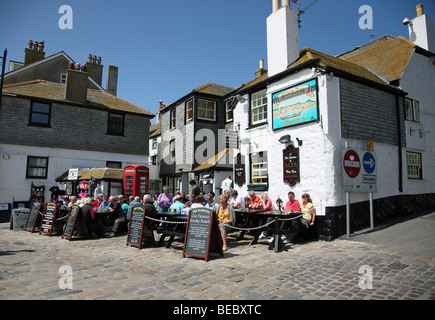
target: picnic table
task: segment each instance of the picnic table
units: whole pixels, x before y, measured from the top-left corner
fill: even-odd
[[[169,239],[167,243],[166,247],[169,248],[176,237],[180,238],[184,241],[188,216],[187,215],[183,215],[179,213],[165,212],[158,212],[157,217],[162,219],[160,223],[157,227],[157,233],[161,234],[158,244],[159,246],[163,245],[165,238],[169,236]]]
[[[302,216],[301,212],[292,211],[288,212],[275,210],[269,211],[254,209],[235,209],[236,215],[237,215],[236,226],[246,229],[241,231],[240,235],[236,238],[240,241],[248,230],[251,230],[254,237],[249,244],[251,245],[256,244],[262,231],[272,231],[274,239],[273,242],[269,245],[269,249],[278,252],[285,250],[285,247],[281,237],[284,231],[291,227],[290,220],[296,220],[298,228],[304,228],[300,220]]]

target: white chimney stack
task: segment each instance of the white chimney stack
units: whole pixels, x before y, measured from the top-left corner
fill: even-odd
[[[299,29],[298,24],[298,15],[296,11],[291,8],[289,0],[283,0],[283,7],[279,8],[279,0],[273,0],[273,12],[267,19],[267,47],[268,69],[268,75],[269,77],[286,70],[289,65],[299,58],[299,46],[298,33]]]
[[[409,34],[409,38],[412,42],[421,47],[431,52],[435,53],[435,42],[434,21],[431,17],[424,14],[423,9],[423,4],[416,5],[416,17],[410,21],[407,19],[404,20],[404,24],[408,25]]]

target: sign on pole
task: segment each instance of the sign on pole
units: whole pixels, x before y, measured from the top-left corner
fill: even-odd
[[[373,193],[377,193],[377,176],[376,157],[375,152],[355,150],[347,148],[342,149],[343,159],[343,183],[345,192],[352,192]]]

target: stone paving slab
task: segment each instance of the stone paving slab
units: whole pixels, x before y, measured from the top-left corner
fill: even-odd
[[[0,299],[37,300],[137,300],[289,300],[435,300],[435,263],[433,257],[388,250],[378,245],[341,239],[330,242],[312,241],[285,246],[289,250],[278,253],[268,249],[268,245],[264,242],[249,246],[250,235],[245,236],[245,240],[235,242],[235,236],[229,236],[229,250],[225,252],[224,258],[213,254],[208,262],[201,259],[182,257],[183,243],[175,240],[171,247],[147,247],[140,249],[126,245],[126,236],[88,240],[78,240],[68,241],[58,236],[50,237],[36,233],[9,230],[9,223],[1,223],[0,228]],[[65,273],[59,273],[60,266],[69,266],[72,270],[72,289],[61,289],[58,282]],[[372,279],[372,288],[368,287],[368,279]],[[361,267],[365,268],[362,274]]]

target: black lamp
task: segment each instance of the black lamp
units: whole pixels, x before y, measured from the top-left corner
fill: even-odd
[[[276,203],[280,212],[282,212],[281,209],[283,202],[280,198],[279,195],[276,201]]]
[[[278,141],[283,144],[289,143],[291,140],[291,139],[290,135],[285,135],[281,137]]]

